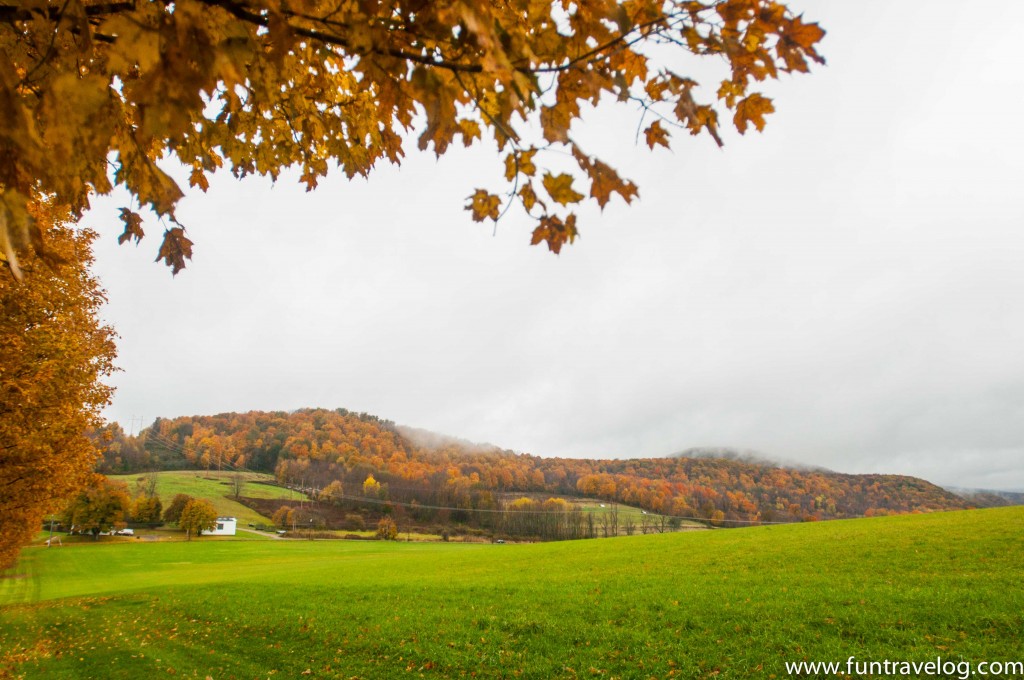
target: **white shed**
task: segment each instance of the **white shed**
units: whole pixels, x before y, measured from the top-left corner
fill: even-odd
[[[207,533],[207,535],[218,536],[234,536],[236,533],[237,520],[233,517],[217,517],[215,528]]]

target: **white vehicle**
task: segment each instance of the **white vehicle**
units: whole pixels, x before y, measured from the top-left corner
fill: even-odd
[[[130,528],[125,528],[114,532],[115,535],[128,536],[134,536],[134,531]]]

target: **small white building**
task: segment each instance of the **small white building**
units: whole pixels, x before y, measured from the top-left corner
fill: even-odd
[[[237,520],[233,517],[217,517],[215,528],[205,534],[213,536],[233,536],[236,534]]]

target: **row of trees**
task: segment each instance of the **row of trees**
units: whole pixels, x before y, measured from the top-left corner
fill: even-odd
[[[524,497],[514,501],[499,515],[501,532],[515,536],[532,536],[545,540],[559,540],[593,538],[598,535],[594,515],[568,503],[563,499],[552,498],[542,501]],[[615,535],[608,533],[607,513],[602,513],[599,517],[604,520],[606,535]],[[616,525],[615,534],[619,531]]]
[[[500,515],[502,531],[511,535],[536,537],[545,540],[558,540],[602,537],[607,538],[623,534],[627,535],[657,533],[679,529],[681,522],[680,518],[661,515],[652,515],[642,511],[638,518],[635,512],[620,512],[620,508],[614,504],[600,510],[584,509],[561,498],[550,498],[544,501],[523,497],[508,504]]]
[[[540,498],[520,497],[512,499],[499,499],[495,507],[484,510],[474,509],[460,510],[459,524],[469,525],[482,535],[515,537],[545,540],[566,540],[655,533],[678,530],[683,523],[677,518],[640,512],[632,508],[622,512],[617,504],[583,506],[559,497]],[[334,530],[363,531],[376,523],[378,537],[382,526],[392,524],[413,530],[417,528],[447,534],[451,528],[448,522],[436,522],[437,517],[418,503],[402,504],[390,500],[380,505],[372,494],[374,478],[368,477],[363,496],[335,496],[323,490],[313,500],[295,505],[282,504],[273,514],[273,524],[282,529],[298,532],[329,529]]]
[[[99,534],[124,529],[129,522],[144,524],[160,524],[164,522],[174,524],[190,539],[216,527],[217,513],[210,501],[181,494],[176,495],[166,510],[162,512],[162,504],[155,491],[155,476],[149,479],[150,484],[140,485],[140,492],[132,499],[126,484],[95,474],[89,484],[69,500],[60,514],[61,523],[72,532],[91,534],[98,539]]]
[[[322,514],[318,513],[311,507],[282,505],[272,515],[272,523],[281,529],[294,532],[300,535],[304,531],[310,531],[326,529],[339,529],[353,531],[364,531],[367,525],[362,515],[354,513],[348,514],[340,525],[331,526]],[[395,540],[398,535],[398,526],[394,519],[389,514],[385,514],[376,522],[375,535],[380,540]]]

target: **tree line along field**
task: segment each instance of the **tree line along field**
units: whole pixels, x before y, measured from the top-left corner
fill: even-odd
[[[111,480],[126,485],[129,494],[138,497],[150,482],[164,509],[180,494],[210,501],[219,516],[231,516],[238,519],[241,539],[261,538],[247,528],[296,530],[294,536],[306,538],[312,529],[316,538],[347,537],[372,538],[386,507],[376,499],[358,499],[342,502],[309,488],[305,493],[279,485],[271,474],[253,472],[182,470],[107,476]],[[535,531],[555,520],[565,524],[572,515],[583,530],[578,537],[603,537],[708,528],[706,524],[671,519],[633,507],[577,497],[553,498],[545,493],[510,493],[501,501],[510,513],[492,513],[481,521],[470,513],[459,513],[440,523],[436,517],[424,517],[412,507],[388,503],[386,510],[397,524],[401,540],[442,540],[443,535],[452,540],[551,540],[570,536]],[[144,521],[126,517],[138,536],[170,538],[178,535],[168,523],[158,530]],[[293,521],[273,521],[282,509],[295,511]],[[508,517],[513,511],[518,517]]]
[[[817,523],[628,537],[612,540],[511,545],[470,545],[435,543],[270,541],[262,542],[122,543],[26,549],[17,572],[0,581],[0,676],[62,678],[210,677],[215,678],[555,677],[658,678],[785,677],[785,661],[908,660],[1022,661],[1024,618],[1024,507]]]

